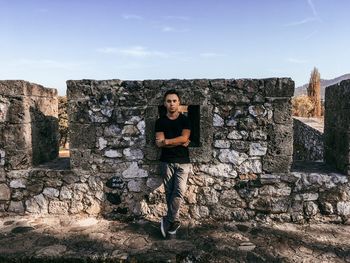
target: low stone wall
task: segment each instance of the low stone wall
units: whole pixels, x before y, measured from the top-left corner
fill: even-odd
[[[326,88],[325,99],[325,158],[326,162],[334,166],[344,173],[350,175],[350,80],[346,80],[337,84]]]
[[[57,91],[54,89],[49,89],[42,86],[24,81],[10,81],[0,81],[0,169],[13,170],[30,168],[34,165],[56,158],[58,155],[58,112]]]
[[[100,213],[101,201],[104,200],[103,183],[101,178],[92,176],[86,173],[79,173],[68,170],[53,170],[45,168],[32,168],[32,169],[8,171],[0,181],[0,210],[3,214],[14,213],[21,214],[25,213],[40,214],[71,214],[86,213],[92,215],[96,215]]]
[[[323,132],[311,126],[304,122],[304,118],[293,118],[294,139],[293,144],[294,151],[293,154],[293,160],[300,161],[300,160],[307,161],[323,161],[324,150],[323,141],[324,140],[323,136]]]

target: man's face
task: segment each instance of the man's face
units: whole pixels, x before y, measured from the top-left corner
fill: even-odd
[[[169,113],[174,113],[178,111],[179,109],[180,102],[178,96],[175,94],[168,94],[165,98],[164,105]]]

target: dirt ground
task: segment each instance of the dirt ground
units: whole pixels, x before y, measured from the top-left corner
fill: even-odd
[[[350,226],[333,224],[313,224],[301,225],[285,223],[269,223],[209,222],[198,224],[190,222],[185,222],[178,232],[176,237],[162,238],[159,228],[159,223],[140,219],[129,222],[115,221],[98,218],[62,216],[58,217],[33,217],[27,216],[23,217],[15,216],[0,219],[0,262],[181,262],[185,263],[196,262],[329,262],[350,262]]]

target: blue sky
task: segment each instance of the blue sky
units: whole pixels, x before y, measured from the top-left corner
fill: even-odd
[[[69,79],[145,79],[194,78],[245,78],[290,77],[295,81],[297,86],[308,82],[311,70],[315,65],[319,70],[322,78],[329,79],[350,72],[350,36],[349,32],[350,18],[350,0],[248,0],[244,1],[226,0],[103,0],[0,0],[0,79],[23,79],[57,89],[61,95],[65,94],[66,86],[65,81]]]

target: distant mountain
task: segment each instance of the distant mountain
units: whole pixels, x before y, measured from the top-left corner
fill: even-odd
[[[344,75],[331,79],[327,80],[325,79],[321,79],[321,99],[324,99],[325,93],[325,88],[328,86],[330,86],[338,83],[344,80],[349,79],[350,79],[350,74],[344,74]],[[307,94],[307,91],[308,83],[301,86],[295,88],[294,96],[298,96],[300,95]]]

